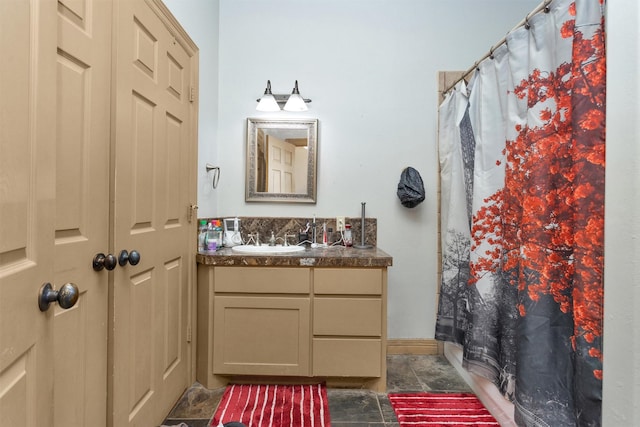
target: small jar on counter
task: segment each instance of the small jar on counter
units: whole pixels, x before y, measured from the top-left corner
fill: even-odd
[[[352,235],[351,224],[345,224],[344,237],[344,245],[347,247],[351,247],[353,244]]]

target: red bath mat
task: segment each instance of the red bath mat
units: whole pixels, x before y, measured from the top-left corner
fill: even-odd
[[[241,422],[249,427],[317,427],[330,426],[326,389],[324,384],[304,385],[246,385],[229,385],[226,389],[212,421],[212,427],[216,427],[221,423],[236,421]]]
[[[415,426],[444,427],[456,426],[461,427],[471,426],[475,427],[494,426],[500,425],[474,394],[466,393],[399,393],[397,394],[389,394],[389,399],[401,427]]]

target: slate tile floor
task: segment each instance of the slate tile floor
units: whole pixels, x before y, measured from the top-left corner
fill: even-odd
[[[406,355],[389,355],[387,359],[387,393],[402,392],[436,391],[443,392],[471,392],[469,387],[449,363],[444,356]],[[327,393],[332,427],[384,427],[399,426],[386,393],[378,393],[366,390],[340,389],[328,388]],[[173,426],[183,423],[190,427],[208,427],[223,394],[224,388],[209,390],[196,383],[185,392],[162,425]]]

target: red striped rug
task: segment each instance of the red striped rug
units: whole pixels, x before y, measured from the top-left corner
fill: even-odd
[[[397,394],[389,394],[389,399],[401,427],[410,426],[449,427],[454,426],[461,427],[472,426],[476,427],[493,426],[499,426],[499,424],[474,394],[466,393],[399,393]]]
[[[315,427],[330,426],[327,396],[324,384],[316,384],[312,385],[231,385],[227,387],[214,416],[211,425],[215,427],[222,423],[236,421],[241,422],[249,427]]]

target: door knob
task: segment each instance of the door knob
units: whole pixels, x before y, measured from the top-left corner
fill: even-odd
[[[57,302],[61,308],[66,309],[73,307],[76,303],[79,297],[79,291],[76,285],[72,283],[67,283],[60,288],[60,290],[55,290],[50,283],[45,283],[40,289],[38,296],[38,303],[40,311],[47,311],[51,302]]]
[[[117,261],[116,257],[111,254],[106,255],[106,256],[102,253],[97,253],[94,258],[92,266],[95,271],[100,271],[105,268],[110,271],[114,269],[117,265]]]
[[[141,258],[139,253],[135,250],[132,250],[129,254],[126,250],[122,250],[118,258],[118,262],[120,266],[125,266],[128,261],[130,265],[136,265],[139,263],[140,259]]]

